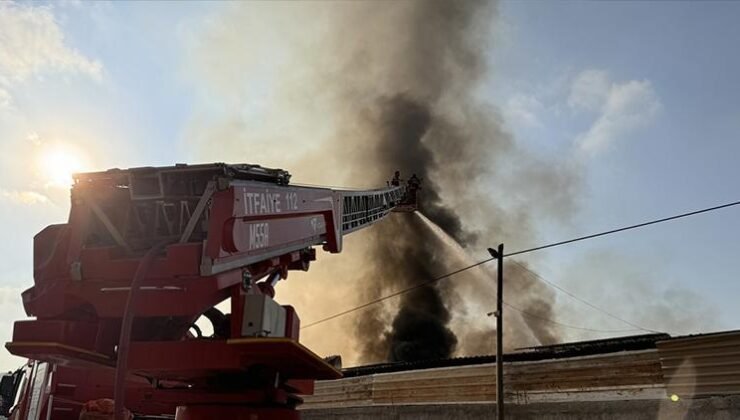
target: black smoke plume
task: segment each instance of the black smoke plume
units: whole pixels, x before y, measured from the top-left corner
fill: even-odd
[[[424,142],[435,118],[428,104],[421,103],[403,94],[388,98],[380,98],[377,103],[378,111],[377,120],[370,123],[377,127],[377,162],[382,162],[384,173],[392,173],[391,168],[402,168],[406,177],[415,175],[423,180],[423,212],[435,223],[461,243],[470,235],[463,230],[459,217],[454,211],[443,204],[436,185],[430,176],[435,164],[435,154]],[[457,339],[448,326],[451,315],[439,290],[431,284],[401,296],[397,313],[392,321],[391,330],[382,334],[361,323],[361,335],[367,337],[381,337],[379,346],[375,341],[366,349],[369,358],[393,361],[408,361],[450,357],[456,349]],[[414,215],[399,215],[374,228],[374,239],[370,245],[373,259],[378,262],[375,275],[388,289],[412,286],[438,275],[446,268],[442,260],[444,249],[439,249],[429,229]]]
[[[505,131],[498,110],[480,99],[490,72],[488,54],[495,38],[496,3],[483,1],[408,0],[395,2],[267,3],[235,4],[197,39],[194,70],[208,81],[207,97],[217,96],[224,107],[237,110],[231,117],[212,121],[193,121],[189,136],[200,146],[199,156],[212,156],[213,150],[228,150],[231,155],[215,154],[216,159],[233,161],[235,156],[246,156],[259,164],[289,168],[296,178],[319,184],[376,187],[385,184],[397,169],[405,179],[414,174],[423,179],[420,211],[446,234],[436,232],[417,214],[394,214],[374,226],[350,236],[340,257],[323,256],[308,275],[310,281],[292,283],[281,290],[280,299],[291,297],[305,319],[320,318],[353,304],[360,304],[452,271],[469,262],[460,247],[483,250],[501,241],[510,246],[532,242],[534,217],[570,214],[575,181],[570,170],[539,159],[521,149]],[[354,317],[305,331],[309,345],[320,350],[335,342],[332,352],[356,350],[355,363],[427,359],[492,351],[490,344],[492,321],[485,317],[496,297],[488,271],[474,270],[432,286],[419,288],[394,300],[357,313]],[[514,268],[507,277],[508,300],[529,312],[552,316],[553,292]],[[506,347],[537,344],[554,340],[558,333],[552,324],[529,322],[512,313],[507,320]],[[276,79],[267,97],[261,89],[250,90],[250,69],[257,80]],[[268,111],[249,120],[240,111],[252,108],[255,102]],[[280,58],[273,67],[262,68],[276,53]]]
[[[454,2],[433,1],[413,3],[406,12],[404,29],[399,29],[399,37],[409,49],[399,62],[386,64],[413,75],[412,84],[399,76],[395,92],[392,87],[388,93],[378,95],[364,113],[364,125],[374,138],[371,150],[355,165],[387,176],[399,169],[406,178],[415,175],[423,180],[423,214],[463,246],[475,241],[475,234],[462,226],[461,215],[445,202],[437,179],[450,169],[470,174],[481,164],[477,159],[459,160],[474,156],[482,138],[494,133],[459,130],[445,112],[466,112],[472,88],[484,69],[481,47],[471,36],[476,17],[490,16],[489,4],[478,2]],[[448,300],[434,284],[416,290],[401,297],[390,328],[373,320],[379,310],[364,315],[358,323],[358,336],[364,343],[365,358],[371,360],[407,361],[449,357],[455,352],[458,340],[449,327],[451,316]],[[376,262],[373,274],[377,292],[409,287],[437,276],[449,269],[445,256],[446,249],[440,246],[427,226],[413,215],[398,215],[374,228],[370,251],[370,259]],[[461,182],[457,188],[466,188]],[[477,141],[470,136],[480,136]]]

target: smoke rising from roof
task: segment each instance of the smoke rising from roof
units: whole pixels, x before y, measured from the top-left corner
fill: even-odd
[[[502,128],[498,110],[475,97],[489,73],[485,53],[490,47],[497,15],[494,2],[408,1],[377,2],[237,4],[211,19],[192,42],[191,67],[223,113],[197,116],[186,134],[198,158],[253,162],[290,169],[296,180],[329,185],[380,186],[398,169],[406,179],[414,172],[423,179],[422,212],[447,235],[434,231],[420,216],[395,214],[372,228],[349,236],[341,257],[320,256],[306,282],[291,274],[290,286],[279,289],[281,301],[290,300],[305,319],[318,318],[459,268],[463,257],[446,245],[452,238],[464,248],[481,250],[504,240],[509,247],[532,239],[531,219],[541,214],[570,215],[577,181],[572,171],[538,159],[520,148]],[[303,337],[320,352],[327,342],[347,343],[350,362],[434,358],[491,351],[491,320],[485,317],[496,298],[489,271],[483,268],[407,294],[386,305],[375,306],[335,325],[308,329]],[[551,317],[554,297],[549,289],[507,265],[507,298],[526,311]],[[552,325],[528,322],[512,313],[505,332],[508,347],[552,342],[559,333]]]

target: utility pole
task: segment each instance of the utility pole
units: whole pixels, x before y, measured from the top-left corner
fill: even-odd
[[[496,318],[496,398],[497,420],[504,420],[504,395],[503,372],[503,268],[504,244],[499,244],[498,249],[488,248],[488,251],[493,258],[497,259],[497,282],[496,311],[494,314]]]

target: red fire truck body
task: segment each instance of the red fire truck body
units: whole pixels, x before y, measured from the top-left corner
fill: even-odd
[[[82,402],[99,398],[114,398],[119,417],[124,407],[141,415],[175,415],[178,420],[228,419],[297,419],[300,395],[311,394],[314,380],[340,378],[340,371],[299,343],[300,320],[294,309],[274,302],[275,284],[293,270],[307,270],[319,244],[328,252],[341,252],[343,235],[371,225],[399,207],[406,211],[415,211],[416,203],[408,202],[404,187],[395,186],[374,190],[339,190],[289,184],[289,172],[252,165],[209,164],[107,171],[75,175],[69,223],[49,226],[34,237],[34,286],[23,293],[23,305],[33,319],[15,322],[12,341],[5,345],[12,354],[30,358],[24,387],[19,374],[6,376],[0,389],[3,399],[13,399],[8,390],[21,389],[23,395],[11,415],[24,420],[77,418]],[[204,338],[195,322],[202,316],[211,322],[214,334]],[[224,314],[214,307],[228,299],[231,312]]]

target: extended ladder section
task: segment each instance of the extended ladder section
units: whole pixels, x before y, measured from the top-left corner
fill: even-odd
[[[85,225],[79,232],[80,252],[87,248],[114,246],[122,248],[129,254],[141,254],[159,242],[202,243],[204,248],[201,264],[201,275],[210,275],[248,265],[320,244],[329,252],[341,252],[342,236],[368,226],[384,217],[401,204],[405,196],[406,187],[394,186],[371,190],[348,190],[296,185],[289,185],[290,174],[285,170],[264,168],[257,165],[229,165],[220,163],[206,165],[178,165],[173,167],[118,169],[95,173],[76,174],[73,190],[73,203],[70,224]]]
[[[404,194],[404,187],[388,187],[390,188],[368,191],[340,191],[334,192],[342,195],[343,208],[342,209],[342,233],[347,234],[367,226],[381,219],[398,206],[403,198]]]

